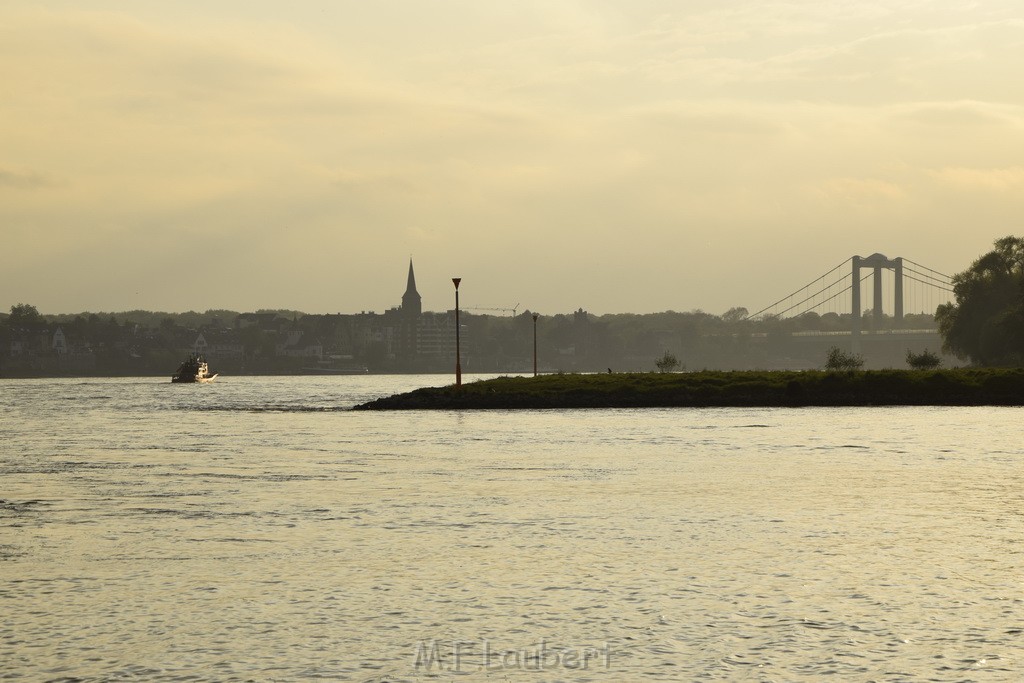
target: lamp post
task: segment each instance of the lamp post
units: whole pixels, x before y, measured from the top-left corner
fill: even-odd
[[[451,278],[455,288],[455,316],[456,338],[456,362],[455,366],[456,380],[456,387],[461,386],[461,371],[460,348],[460,331],[459,308],[459,286],[462,278]]]
[[[537,323],[539,314],[533,312],[532,316],[533,322],[533,376],[536,377],[538,372],[537,367]]]

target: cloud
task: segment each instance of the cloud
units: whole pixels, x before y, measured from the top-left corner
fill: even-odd
[[[817,189],[828,201],[837,204],[848,203],[874,203],[879,200],[892,201],[906,198],[906,192],[896,183],[875,178],[834,178],[823,181],[817,185]]]
[[[770,249],[784,254],[808,249],[807,234],[822,253],[864,250],[846,244],[869,221],[872,240],[914,239],[957,203],[957,216],[976,214],[978,200],[966,189],[988,187],[993,225],[1010,211],[1024,125],[1018,75],[1020,34],[1013,3],[996,0],[972,11],[937,2],[717,2],[533,0],[521,3],[300,3],[283,11],[266,3],[103,3],[121,11],[41,10],[16,0],[0,9],[0,146],[2,150],[0,221],[20,247],[18,263],[0,262],[0,291],[7,291],[45,263],[75,278],[76,263],[113,263],[96,297],[118,296],[119,281],[150,272],[168,299],[138,306],[182,307],[210,291],[227,299],[210,305],[356,310],[396,304],[388,293],[368,292],[363,284],[393,266],[402,287],[407,253],[413,252],[427,301],[431,271],[464,273],[481,306],[521,297],[537,309],[725,308],[745,301],[739,284],[701,285],[731,277],[708,264],[730,262],[740,272]],[[204,275],[218,286],[181,281],[176,263],[196,244],[215,256]],[[643,302],[621,281],[652,283]],[[56,238],[45,251],[32,239],[43,229]],[[602,293],[599,300],[579,302],[576,289]],[[437,298],[446,302],[451,282],[440,277]],[[531,259],[504,258],[528,248]]]
[[[890,119],[893,123],[909,128],[945,129],[950,130],[984,127],[988,133],[997,133],[991,129],[998,127],[1011,128],[1024,124],[1024,110],[1017,107],[1012,107],[981,101],[946,101],[944,102],[922,102],[894,107]]]
[[[437,242],[443,238],[443,232],[434,228],[415,225],[405,228],[405,233],[412,242]]]
[[[1017,194],[1024,190],[1024,166],[1013,166],[1002,168],[977,168],[949,167],[930,171],[931,176],[945,186],[962,191],[982,191],[998,193],[1012,193]]]
[[[0,188],[5,188],[21,190],[34,190],[58,187],[64,184],[59,181],[46,174],[33,171],[17,171],[9,169],[0,168]]]
[[[947,100],[972,99],[1002,101],[1007,95],[1004,87],[1010,66],[1017,58],[1011,54],[1014,45],[1024,40],[1024,22],[1016,19],[996,21],[874,31],[845,42],[803,47],[769,59],[768,66],[782,80],[818,89],[813,99],[825,97],[841,101],[878,103],[882,101]]]

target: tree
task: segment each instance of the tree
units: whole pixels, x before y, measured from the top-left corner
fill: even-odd
[[[864,358],[860,355],[846,352],[834,346],[829,349],[825,367],[829,371],[851,371],[860,369],[864,364]]]
[[[680,364],[675,355],[668,351],[666,351],[662,357],[654,362],[660,373],[669,373],[674,371]]]
[[[927,370],[937,368],[941,363],[940,357],[936,354],[926,349],[919,354],[915,354],[912,350],[907,349],[906,361],[911,368],[917,370]]]
[[[996,241],[993,250],[975,260],[967,270],[953,277],[955,302],[939,306],[935,315],[943,340],[943,350],[951,353],[962,359],[970,359],[974,365],[1024,365],[1024,238],[1008,236]]]
[[[749,315],[748,309],[744,307],[732,307],[721,316],[722,321],[728,324],[733,324],[745,320]]]
[[[8,326],[12,328],[31,327],[44,321],[35,306],[32,305],[19,303],[10,307],[10,314],[7,320]]]

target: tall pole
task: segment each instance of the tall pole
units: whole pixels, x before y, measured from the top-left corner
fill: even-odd
[[[537,323],[539,315],[536,313],[532,313],[533,325],[533,376],[536,377],[538,373],[537,364]]]
[[[904,314],[903,287],[903,258],[899,257],[894,260],[895,264],[895,271],[894,314],[894,319],[897,324],[902,323]]]
[[[875,264],[873,276],[873,308],[872,323],[873,331],[877,332],[881,330],[883,323],[883,297],[882,274],[882,267]]]
[[[451,278],[455,288],[455,316],[456,338],[456,363],[455,367],[456,379],[456,386],[461,386],[461,365],[460,342],[460,329],[459,306],[459,286],[462,278]]]
[[[851,351],[857,354],[860,350],[861,316],[861,300],[860,279],[861,257],[856,255],[851,258],[852,270],[852,291],[851,314]]]

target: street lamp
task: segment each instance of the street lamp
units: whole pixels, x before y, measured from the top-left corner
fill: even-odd
[[[538,372],[537,367],[537,321],[540,314],[534,313],[532,314],[533,322],[533,376],[536,377]]]
[[[461,386],[460,338],[459,305],[459,286],[462,278],[451,278],[455,288],[455,316],[456,338],[456,363],[455,367],[456,379],[456,386]]]

